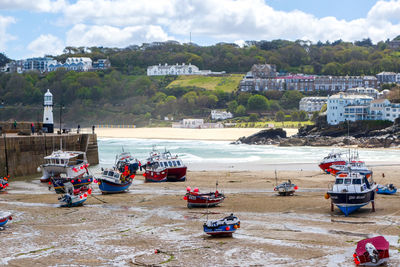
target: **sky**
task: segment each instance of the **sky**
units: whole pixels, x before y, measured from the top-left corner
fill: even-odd
[[[0,0],[0,52],[13,59],[21,59],[29,57],[61,54],[66,46],[83,46],[124,47],[157,41],[175,40],[183,43],[188,41],[191,32],[192,42],[202,45],[210,45],[220,42],[233,42],[241,45],[247,40],[265,40],[284,39],[288,40],[333,41],[340,39],[347,41],[361,40],[369,37],[374,42],[393,38],[400,35],[400,0],[235,0]]]

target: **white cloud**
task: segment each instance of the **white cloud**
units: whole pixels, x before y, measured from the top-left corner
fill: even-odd
[[[4,51],[6,48],[6,43],[11,40],[14,40],[16,37],[12,35],[7,33],[7,27],[11,24],[15,23],[17,21],[12,17],[8,17],[0,16],[0,52]]]
[[[123,47],[144,42],[161,41],[165,41],[172,38],[168,37],[167,33],[164,32],[160,26],[142,25],[126,27],[101,26],[99,25],[89,26],[82,24],[78,24],[68,31],[67,36],[67,46],[94,46],[117,47]]]
[[[314,41],[336,40],[341,39],[348,41],[358,40],[369,37],[374,41],[392,38],[400,34],[400,1],[378,1],[371,9],[367,17],[349,21],[339,20],[334,17],[318,18],[311,14],[296,10],[289,12],[277,11],[270,7],[262,0],[190,0],[184,1],[172,0],[168,1],[162,0],[134,0],[78,0],[63,9],[64,22],[80,23],[68,32],[68,42],[74,43],[79,42],[82,46],[84,40],[88,40],[91,44],[111,44],[115,46],[122,46],[133,41],[139,43],[151,40],[164,40],[168,35],[177,36],[186,36],[191,32],[195,40],[206,38],[221,41],[272,39],[280,38],[293,40],[298,39],[306,39]],[[156,32],[149,37],[142,32],[146,27],[142,25],[153,25],[148,27]],[[80,39],[75,33],[80,33],[85,37]],[[82,26],[89,32],[81,32]],[[101,38],[97,41],[94,36]]]
[[[36,39],[30,43],[27,47],[31,52],[31,56],[57,55],[62,53],[62,52],[64,48],[65,47],[63,42],[57,37],[50,34],[42,34]]]
[[[56,1],[48,0],[0,0],[0,9],[11,10],[24,10],[42,12],[57,12],[66,7],[67,3],[63,0],[54,0]]]

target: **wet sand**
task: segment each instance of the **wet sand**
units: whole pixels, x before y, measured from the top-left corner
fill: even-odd
[[[89,198],[83,207],[73,208],[58,208],[56,193],[47,191],[47,186],[36,180],[10,182],[9,191],[0,194],[0,209],[13,212],[13,221],[1,232],[0,263],[15,266],[42,266],[57,265],[104,266],[108,265],[129,266],[271,266],[352,266],[352,256],[358,240],[377,235],[384,235],[390,243],[391,266],[400,266],[399,238],[400,232],[400,195],[390,196],[377,195],[375,212],[371,212],[371,204],[345,218],[336,207],[334,212],[330,212],[330,200],[324,199],[324,194],[333,177],[317,171],[290,171],[278,173],[278,182],[290,179],[300,187],[295,196],[281,197],[272,191],[275,184],[274,171],[254,172],[189,172],[187,182],[151,184],[143,183],[143,177],[139,175],[128,193],[102,196],[94,184],[94,196]],[[232,238],[210,238],[202,232],[202,225],[206,218],[207,209],[188,209],[183,198],[186,186],[197,187],[202,191],[215,190],[215,183],[218,179],[219,189],[228,196],[219,207],[209,209],[209,218],[220,218],[232,212],[241,219],[241,226]],[[400,166],[394,167],[381,167],[374,169],[375,181],[381,182],[381,173],[385,173],[384,183],[399,184]],[[162,253],[155,254],[154,249],[159,249]]]
[[[127,138],[150,139],[167,139],[190,140],[231,141],[234,141],[243,136],[248,136],[263,130],[262,128],[223,128],[201,129],[170,128],[165,127],[161,127],[157,128],[96,128],[95,133],[96,131],[98,137],[107,138]],[[297,129],[285,128],[288,136],[296,134],[298,130]]]

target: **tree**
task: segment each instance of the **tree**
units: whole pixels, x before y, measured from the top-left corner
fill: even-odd
[[[316,122],[319,115],[319,112],[318,111],[314,111],[312,115],[311,121],[312,120],[314,122]]]
[[[295,111],[294,110],[291,114],[291,120],[294,121],[299,121],[299,112]]]
[[[275,115],[275,121],[279,122],[284,121],[285,117],[285,113],[282,111],[278,111]]]
[[[236,109],[235,114],[237,116],[242,116],[246,115],[246,109],[243,105],[239,105]]]
[[[251,115],[250,113],[249,120],[251,122],[256,122],[258,119],[258,115],[253,113]]]
[[[308,114],[303,110],[302,109],[299,113],[299,120],[302,121],[306,121],[308,118]]]
[[[252,95],[248,100],[247,106],[249,110],[259,111],[259,112],[267,110],[269,107],[269,103],[267,98],[261,95]]]
[[[227,110],[232,113],[235,113],[236,109],[238,106],[238,104],[236,100],[235,100],[228,102],[228,106]]]
[[[281,106],[287,109],[292,109],[297,108],[299,107],[299,103],[303,96],[299,91],[286,91],[282,97],[280,103]]]

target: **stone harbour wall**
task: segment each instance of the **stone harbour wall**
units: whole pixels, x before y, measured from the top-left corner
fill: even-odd
[[[38,166],[43,165],[43,158],[56,150],[60,149],[61,140],[63,150],[78,151],[82,151],[86,152],[88,161],[91,165],[95,165],[99,163],[98,155],[97,136],[96,134],[66,134],[62,135],[52,134],[35,135],[27,136],[22,136],[8,134],[0,136],[0,175],[5,176],[8,168],[9,176],[22,176],[36,174]]]

